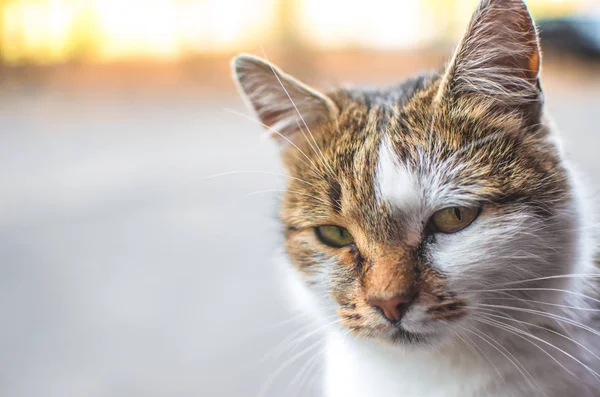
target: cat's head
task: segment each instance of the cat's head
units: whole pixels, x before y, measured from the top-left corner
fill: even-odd
[[[528,279],[568,273],[573,262],[574,217],[569,178],[551,134],[543,119],[543,98],[539,82],[540,52],[536,30],[525,5],[519,0],[483,0],[448,66],[439,74],[422,76],[382,90],[341,89],[322,93],[302,83],[267,62],[253,56],[241,55],[232,62],[239,87],[260,119],[280,145],[283,162],[290,177],[281,204],[280,216],[285,229],[285,251],[321,312],[331,315],[344,327],[360,335],[396,342],[425,342],[440,340],[473,320],[484,304],[502,303],[501,286]],[[532,290],[524,294],[533,301],[544,292]]]

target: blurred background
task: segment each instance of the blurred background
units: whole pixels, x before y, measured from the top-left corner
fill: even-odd
[[[310,84],[323,87],[351,82],[370,85],[394,82],[418,71],[439,68],[451,53],[475,6],[476,0],[372,0],[365,2],[335,0],[0,0],[0,333],[0,395],[7,397],[60,396],[112,397],[125,396],[282,397],[319,396],[321,348],[315,326],[290,310],[280,290],[273,254],[279,243],[276,201],[282,182],[276,150],[237,96],[230,78],[229,60],[241,50],[264,56]],[[585,174],[590,192],[597,192],[600,167],[598,117],[600,106],[600,3],[596,0],[528,0],[530,8],[540,25],[544,50],[543,82],[551,112],[562,132],[567,152]]]

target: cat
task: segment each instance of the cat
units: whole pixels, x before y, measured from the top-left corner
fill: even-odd
[[[326,328],[325,396],[332,397],[467,397],[600,396],[600,306],[593,217],[581,183],[563,153],[554,126],[544,110],[540,80],[541,54],[537,31],[526,5],[520,0],[481,0],[449,64],[439,73],[422,75],[383,89],[339,89],[320,93],[262,59],[242,54],[232,61],[234,77],[243,96],[280,147],[283,164],[289,176],[279,212],[284,229],[284,249],[290,271],[290,290],[315,320]]]

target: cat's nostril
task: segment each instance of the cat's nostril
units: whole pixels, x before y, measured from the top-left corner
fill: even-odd
[[[387,298],[371,297],[368,298],[368,303],[372,306],[380,309],[388,320],[392,322],[396,322],[400,320],[403,316],[407,310],[411,303],[412,299],[411,295],[407,294],[403,294],[401,295],[397,295],[391,298]]]

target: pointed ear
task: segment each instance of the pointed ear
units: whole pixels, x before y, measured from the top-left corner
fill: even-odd
[[[268,62],[252,55],[242,54],[233,59],[232,66],[234,77],[240,91],[250,104],[263,124],[271,131],[273,137],[283,144],[292,140],[294,135],[307,128],[311,130],[320,124],[333,119],[338,113],[337,107],[331,99],[292,77]]]
[[[517,109],[527,112],[526,117],[538,117],[541,110],[542,94],[538,79],[541,65],[540,49],[537,31],[527,8],[522,0],[481,0],[475,12],[465,35],[460,43],[446,72],[440,90],[440,96],[460,97],[471,96],[486,102],[494,107],[510,111]]]

